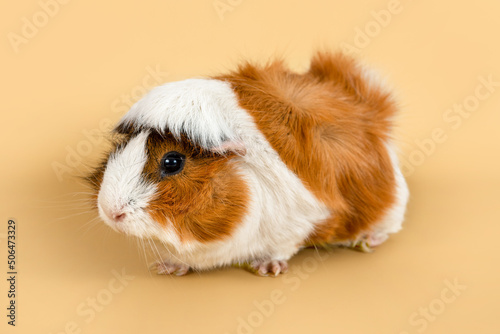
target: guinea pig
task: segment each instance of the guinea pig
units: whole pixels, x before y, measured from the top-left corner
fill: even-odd
[[[245,62],[234,71],[218,76],[167,83],[152,89],[125,114],[113,131],[117,139],[107,157],[87,178],[95,191],[93,200],[102,220],[117,231],[153,242],[162,259],[155,264],[158,273],[178,275],[230,265],[245,267],[262,276],[276,276],[287,271],[287,261],[303,247],[337,245],[368,250],[384,242],[389,235],[401,229],[409,192],[399,167],[391,132],[397,107],[390,92],[358,62],[345,54],[321,52],[314,56],[307,71],[300,73],[289,70],[279,59],[262,66]]]

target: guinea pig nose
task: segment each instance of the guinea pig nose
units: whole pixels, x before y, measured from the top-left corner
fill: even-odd
[[[112,214],[112,217],[114,221],[119,222],[123,221],[125,219],[126,215],[126,213],[120,212],[116,212]]]

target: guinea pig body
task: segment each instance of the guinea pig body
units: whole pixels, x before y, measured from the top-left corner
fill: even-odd
[[[103,221],[118,231],[156,242],[155,248],[163,258],[158,264],[158,272],[182,275],[190,269],[199,270],[234,264],[246,264],[260,275],[276,275],[287,270],[286,261],[302,247],[332,244],[361,247],[377,246],[401,228],[408,196],[407,186],[399,168],[390,134],[396,107],[390,95],[355,62],[343,55],[318,54],[312,61],[309,71],[300,74],[291,72],[279,61],[263,67],[247,64],[230,74],[207,79],[192,79],[166,84],[155,88],[133,106],[120,122],[115,131],[120,137],[106,160],[89,178],[96,191],[96,205]]]

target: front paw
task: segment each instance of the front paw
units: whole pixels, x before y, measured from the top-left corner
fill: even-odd
[[[157,274],[162,275],[172,275],[181,276],[185,275],[190,271],[190,267],[188,265],[184,264],[179,264],[159,261],[159,262],[154,263],[151,267],[151,269],[155,270],[156,269]]]
[[[269,276],[271,277],[275,277],[288,271],[288,265],[287,261],[279,260],[255,260],[243,267],[249,271],[257,275],[265,277]]]

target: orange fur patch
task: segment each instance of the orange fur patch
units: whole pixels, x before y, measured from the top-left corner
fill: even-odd
[[[356,239],[380,220],[387,209],[394,202],[395,182],[393,168],[384,144],[388,139],[391,124],[390,117],[397,111],[389,95],[376,88],[368,86],[355,62],[343,55],[318,54],[312,61],[309,71],[302,74],[291,72],[279,61],[260,67],[249,64],[242,65],[235,73],[215,78],[230,82],[239,99],[240,106],[250,112],[259,128],[287,166],[298,175],[308,189],[332,211],[331,217],[322,223],[309,237],[308,244],[318,244]]]
[[[156,183],[159,190],[147,209],[153,219],[162,224],[172,223],[174,229],[182,241],[195,240],[202,242],[219,240],[230,235],[241,221],[246,210],[249,199],[247,185],[235,168],[235,154],[219,155],[194,146],[185,138],[177,142],[171,134],[162,135],[153,131],[147,141],[147,150],[148,160],[143,171],[144,177]],[[171,151],[176,151],[186,156],[186,162],[182,171],[178,174],[161,178],[159,167],[162,156]]]

